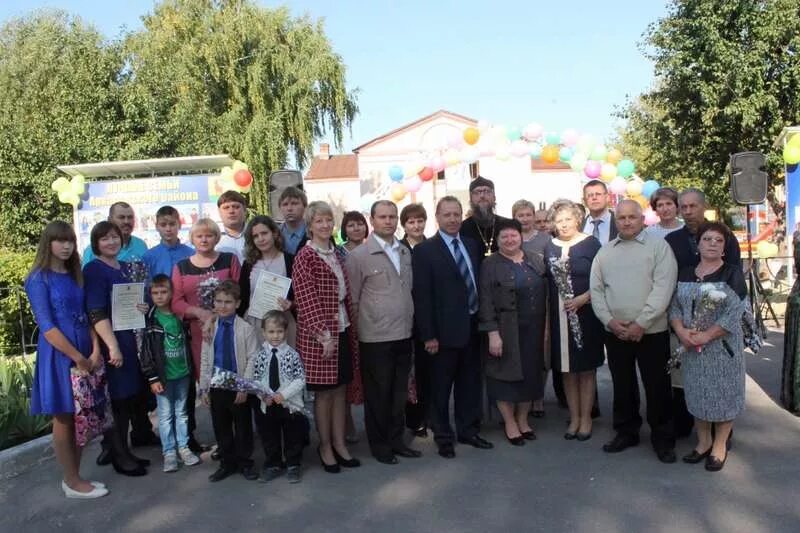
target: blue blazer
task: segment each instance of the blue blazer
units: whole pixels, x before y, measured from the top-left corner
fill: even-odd
[[[466,346],[470,341],[473,327],[472,318],[469,312],[467,288],[454,259],[445,242],[438,233],[436,235],[422,242],[415,247],[412,256],[414,312],[418,339],[423,342],[434,339],[438,340],[440,346],[458,348]],[[460,236],[462,241],[469,254],[476,283],[479,278],[479,253],[477,244],[472,238]]]

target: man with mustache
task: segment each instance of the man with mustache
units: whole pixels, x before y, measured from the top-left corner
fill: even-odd
[[[126,202],[116,202],[110,206],[109,210],[108,221],[113,223],[120,228],[122,236],[122,245],[117,256],[117,260],[126,262],[137,261],[141,261],[148,248],[145,242],[141,239],[132,235],[134,226],[135,216],[133,208]],[[82,255],[82,265],[84,266],[95,258],[90,246],[87,246]]]
[[[498,222],[509,220],[494,213],[496,202],[494,182],[480,175],[469,184],[471,211],[472,215],[464,220],[460,232],[462,236],[468,237],[476,242],[479,247],[479,260],[498,250],[497,233]]]

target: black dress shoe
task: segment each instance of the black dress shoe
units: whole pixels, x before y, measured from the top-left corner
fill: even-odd
[[[336,460],[338,465],[348,468],[355,468],[361,466],[361,461],[355,458],[346,459],[339,454],[334,448],[332,448],[333,454]]]
[[[408,447],[399,448],[393,449],[393,453],[398,456],[406,458],[418,458],[422,456],[422,452]]]
[[[319,458],[325,472],[334,474],[335,473],[340,473],[341,469],[338,463],[331,464],[327,464],[322,457],[321,452],[319,446],[317,450]]]
[[[717,472],[723,469],[725,463],[727,459],[727,452],[725,458],[721,460],[715,456],[709,455],[706,461],[705,466],[705,470],[712,472]]]
[[[240,471],[244,478],[251,481],[258,479],[259,475],[255,468],[251,465],[245,466],[240,469]]]
[[[375,459],[379,462],[383,464],[394,465],[400,463],[395,455],[390,455],[388,456],[376,456]]]
[[[215,449],[211,454],[210,456],[212,460],[217,461],[219,461],[221,457],[221,455],[219,449]]]
[[[237,471],[234,469],[221,466],[212,474],[208,478],[210,482],[217,482],[222,480],[234,474]]]
[[[571,432],[567,431],[566,433],[565,431],[563,438],[566,440],[575,440],[577,437],[577,432]]]
[[[438,453],[441,457],[449,459],[455,457],[455,451],[452,445],[447,444],[445,445],[441,445],[438,449]]]
[[[639,443],[639,437],[635,436],[618,434],[609,442],[603,445],[603,451],[610,453],[616,453],[621,452],[627,448],[638,445]]]
[[[525,431],[521,433],[522,437],[526,440],[535,440],[538,438],[533,430],[528,430],[530,431]]]
[[[134,456],[132,456],[136,463],[143,467],[148,467],[151,465],[151,461],[148,459],[141,458]]]
[[[670,464],[676,462],[676,455],[674,449],[668,448],[670,449],[666,449],[656,450],[656,454],[658,458],[662,463]]]
[[[700,453],[693,449],[692,452],[682,457],[683,462],[691,464],[695,464],[700,462],[707,458],[710,454],[712,447],[710,447],[704,453]]]
[[[592,438],[592,431],[584,433],[578,431],[575,435],[576,440],[581,441],[586,441]]]
[[[510,437],[506,435],[506,437],[509,443],[514,446],[521,446],[525,445],[525,437],[521,435],[517,437]]]
[[[111,463],[115,471],[120,474],[127,476],[134,477],[138,477],[146,475],[147,471],[142,465],[137,463],[137,466],[131,469],[126,469],[121,466],[112,456]]]
[[[112,460],[111,453],[110,449],[107,448],[103,448],[98,456],[95,463],[99,466],[103,466],[111,464]]]
[[[481,449],[489,449],[493,448],[493,444],[478,435],[474,435],[474,436],[466,438],[458,438],[458,442],[463,444],[467,444],[476,448]]]

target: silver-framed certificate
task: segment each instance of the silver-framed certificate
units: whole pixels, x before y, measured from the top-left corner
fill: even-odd
[[[278,303],[278,298],[282,298],[286,299],[291,285],[291,279],[286,277],[263,270],[260,270],[250,302],[248,311],[248,315],[261,320],[269,310],[282,310]]]
[[[143,313],[137,309],[136,305],[144,302],[144,297],[145,283],[125,283],[123,284],[113,284],[112,289],[111,316],[112,327],[113,331],[119,331],[141,329],[145,328],[145,317]]]

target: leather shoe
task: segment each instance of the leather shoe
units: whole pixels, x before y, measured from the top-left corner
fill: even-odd
[[[398,464],[399,462],[396,456],[394,455],[391,455],[387,456],[376,456],[375,459],[379,462],[383,464],[392,465]]]
[[[682,461],[689,464],[696,464],[702,461],[707,458],[710,454],[712,448],[710,447],[706,452],[702,453],[697,452],[697,450],[692,450],[692,452],[682,457]]]
[[[111,464],[111,452],[109,448],[103,448],[98,456],[95,463],[99,466],[103,466]]]
[[[337,464],[343,467],[348,468],[352,468],[361,467],[361,461],[355,458],[346,459],[342,456],[332,447],[333,454],[336,460]]]
[[[521,433],[522,437],[526,440],[535,440],[538,438],[533,430],[528,430],[530,431],[525,431]]]
[[[725,463],[727,459],[727,452],[725,458],[721,460],[715,456],[709,455],[706,461],[705,466],[705,470],[712,472],[717,472],[723,469]]]
[[[566,440],[575,440],[577,436],[577,432],[571,432],[567,431],[566,433],[565,431],[563,438]]]
[[[610,453],[617,453],[621,452],[627,448],[638,445],[639,443],[639,437],[635,436],[618,434],[609,442],[603,445],[603,451]]]
[[[592,431],[584,433],[578,431],[575,435],[576,440],[581,441],[586,441],[592,438]]]
[[[670,449],[666,449],[656,450],[656,454],[658,458],[662,463],[670,464],[676,462],[676,455],[674,449],[668,448]]]
[[[422,452],[408,447],[401,448],[397,448],[393,450],[393,453],[398,456],[406,458],[418,458],[422,456]]]
[[[448,459],[454,458],[456,454],[454,449],[452,445],[448,444],[439,446],[438,453],[441,457]]]
[[[217,482],[222,480],[234,474],[236,471],[235,469],[227,468],[220,466],[215,472],[211,474],[208,478],[210,482]]]
[[[258,479],[259,475],[255,468],[251,465],[242,467],[240,471],[244,478],[251,481]]]
[[[525,445],[525,437],[521,435],[517,437],[508,437],[506,434],[506,437],[509,443],[514,446],[521,446]]]
[[[489,449],[493,448],[493,444],[478,435],[473,436],[468,438],[458,438],[458,442],[463,444],[467,444],[476,448],[481,449]]]

